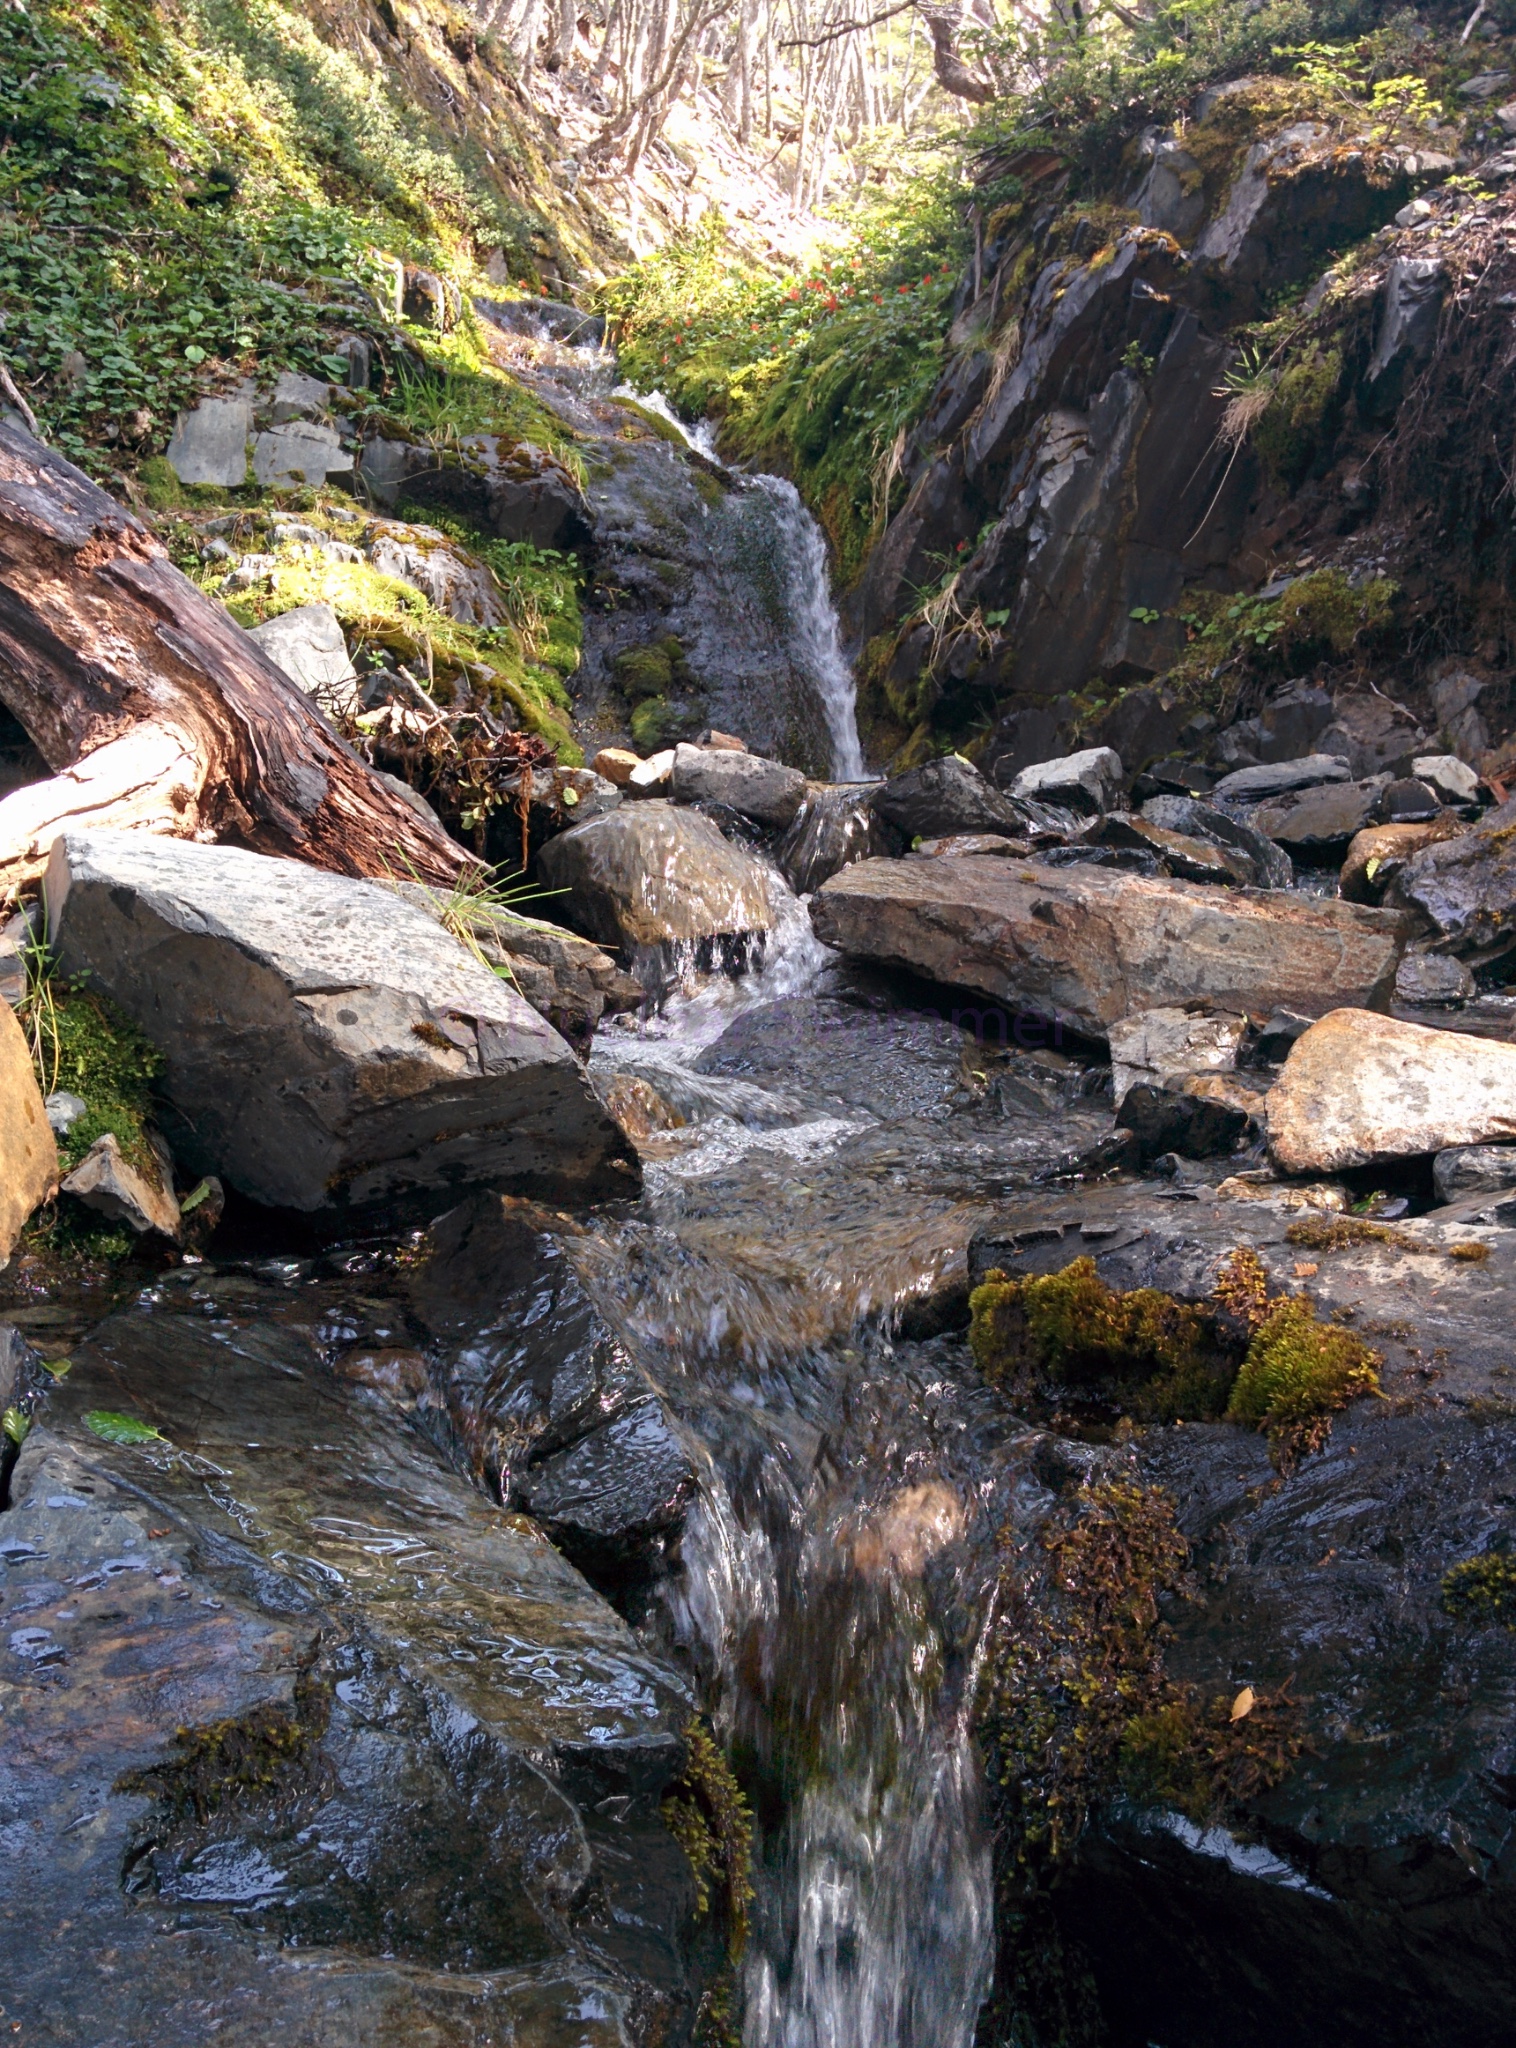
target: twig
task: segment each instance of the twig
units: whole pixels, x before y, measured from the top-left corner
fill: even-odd
[[[1465,26],[1459,40],[1460,47],[1466,44],[1473,30],[1486,12],[1487,0],[1480,0]]]
[[[32,436],[38,440],[42,439],[36,417],[29,404],[18,388],[4,359],[0,356],[0,389],[22,416]]]
[[[906,11],[916,4],[916,0],[900,0],[900,3],[864,20],[843,22],[815,37],[799,37],[780,41],[777,46],[781,49],[818,47],[850,34],[868,30]]]

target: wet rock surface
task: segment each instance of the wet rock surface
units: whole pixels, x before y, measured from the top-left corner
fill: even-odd
[[[716,824],[694,811],[655,799],[629,806],[560,834],[548,843],[538,861],[541,878],[572,918],[595,939],[633,949],[710,946],[720,940],[740,941],[768,931],[770,918],[763,868],[728,842]]]
[[[419,2030],[440,2043],[476,2043],[501,2030],[549,2042],[627,2044],[651,2025],[682,2025],[692,1998],[683,1955],[691,1894],[657,1798],[679,1766],[688,1693],[530,1525],[504,1517],[437,1460],[385,1396],[356,1391],[329,1370],[334,1359],[405,1327],[405,1309],[384,1278],[314,1271],[293,1261],[230,1272],[184,1269],[92,1332],[26,1443],[0,1533],[6,1797],[16,1844],[0,1877],[9,2000],[46,2042],[128,2040],[386,2039]],[[105,1443],[82,1419],[106,1408],[162,1430],[139,1446]]]

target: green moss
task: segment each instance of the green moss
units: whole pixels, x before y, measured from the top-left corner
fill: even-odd
[[[172,1754],[160,1762],[123,1775],[112,1788],[117,1792],[146,1794],[161,1800],[176,1819],[192,1818],[201,1823],[228,1800],[277,1791],[298,1778],[329,1724],[331,1704],[330,1688],[303,1672],[296,1684],[292,1713],[274,1704],[259,1705],[246,1714],[196,1728],[180,1727],[175,1734]]]
[[[629,701],[635,704],[645,699],[664,696],[674,687],[677,669],[683,666],[682,648],[676,638],[624,651],[614,659],[613,668],[618,686]]]
[[[1121,1478],[1082,1485],[1044,1527],[1036,1546],[1018,1547],[1007,1560],[988,1643],[988,1680],[978,1725],[1022,1897],[1057,1878],[1096,1806],[1122,1789],[1207,1821],[1283,1774],[1301,1746],[1287,1697],[1265,1698],[1258,1723],[1232,1723],[1229,1698],[1210,1701],[1165,1672],[1161,1601],[1191,1594],[1188,1547],[1168,1493]]]
[[[1363,638],[1383,629],[1390,618],[1397,587],[1386,578],[1376,578],[1356,587],[1351,584],[1345,571],[1325,568],[1297,578],[1279,600],[1282,644],[1293,653],[1307,654],[1324,649],[1340,660]]]
[[[1233,1368],[1210,1315],[1152,1288],[1117,1293],[1099,1278],[1093,1260],[1085,1255],[1057,1274],[1016,1281],[992,1273],[971,1296],[970,1345],[979,1370],[1015,1398],[1034,1400],[1053,1392],[1075,1397],[1092,1395],[1154,1421],[1218,1416],[1226,1406]]]
[[[1330,1428],[1333,1414],[1361,1396],[1378,1393],[1380,1356],[1349,1330],[1319,1323],[1308,1299],[1290,1296],[1277,1303],[1254,1335],[1236,1379],[1227,1409],[1227,1419],[1268,1432],[1275,1447],[1290,1456],[1319,1446]]]
[[[1288,489],[1294,489],[1306,476],[1327,434],[1328,417],[1336,406],[1342,378],[1343,357],[1340,346],[1323,351],[1314,347],[1308,356],[1286,368],[1253,432],[1253,441],[1275,478]]]
[[[1441,1600],[1446,1613],[1455,1618],[1469,1620],[1481,1626],[1498,1625],[1516,1630],[1516,1557],[1503,1553],[1487,1552],[1453,1566],[1441,1581]]]
[[[105,996],[90,989],[85,979],[68,981],[58,977],[34,981],[21,1015],[33,1040],[40,1084],[46,1094],[60,1089],[80,1096],[88,1109],[59,1143],[60,1165],[68,1172],[101,1135],[114,1133],[124,1156],[141,1170],[156,1171],[143,1126],[151,1113],[153,1083],[163,1066],[163,1055]]]
[[[734,1962],[741,1958],[747,1936],[751,1901],[752,1813],[728,1762],[707,1728],[697,1719],[685,1729],[686,1759],[684,1770],[663,1795],[661,1811],[666,1825],[687,1856],[695,1886],[697,1914],[702,1917],[718,1903],[724,1919],[729,1958]]]

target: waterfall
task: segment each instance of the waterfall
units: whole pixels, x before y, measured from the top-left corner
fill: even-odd
[[[742,476],[741,484],[762,493],[771,503],[786,608],[792,632],[795,663],[810,683],[822,712],[832,750],[832,776],[839,781],[857,781],[866,774],[856,720],[856,685],[841,645],[840,623],[831,596],[825,538],[791,482],[769,474]],[[661,391],[643,393],[623,383],[613,395],[631,400],[675,427],[694,451],[716,461],[715,429],[709,421],[690,426],[680,419]]]
[[[831,598],[825,543],[821,530],[790,482],[769,474],[751,477],[752,486],[764,492],[771,501],[784,558],[784,571],[798,663],[813,683],[824,714],[832,746],[832,774],[837,781],[858,781],[865,773],[856,720],[856,685],[842,650],[838,617]]]

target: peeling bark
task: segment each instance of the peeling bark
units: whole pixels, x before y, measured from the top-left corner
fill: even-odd
[[[217,604],[174,567],[152,532],[72,465],[14,425],[0,425],[0,699],[23,726],[54,775],[0,801],[0,897],[40,874],[59,829],[79,822],[230,842],[349,875],[408,873],[445,885],[469,863],[465,850],[414,812],[330,729],[314,706]]]

